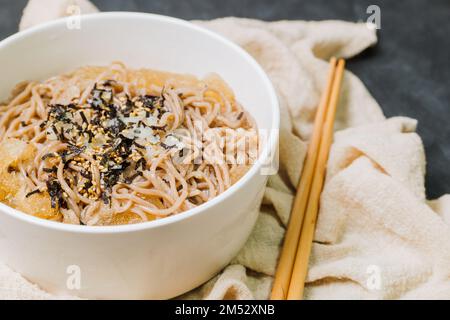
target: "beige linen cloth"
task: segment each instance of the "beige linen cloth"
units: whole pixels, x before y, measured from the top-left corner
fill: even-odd
[[[399,117],[386,120],[380,108],[359,79],[347,71],[345,75],[337,122],[337,130],[328,165],[327,179],[321,199],[321,207],[313,247],[305,294],[307,299],[450,299],[450,196],[427,202],[424,189],[425,157],[421,140],[415,132],[416,120]],[[268,299],[295,188],[299,179],[315,111],[326,80],[328,65],[326,61],[330,56],[349,58],[376,43],[376,32],[365,25],[336,21],[310,22],[296,21],[264,22],[245,19],[225,18],[206,22],[195,22],[222,34],[243,47],[263,66],[277,89],[281,105],[282,119],[280,137],[280,172],[269,179],[258,222],[246,245],[228,267],[220,274],[201,287],[181,297],[188,299]],[[19,299],[57,299],[6,267],[0,265],[0,298]],[[87,5],[87,1],[46,0],[49,6],[58,2],[58,8],[54,10],[55,16],[39,16],[37,3],[44,0],[32,0],[20,26],[30,26],[64,13],[61,4],[82,2]]]

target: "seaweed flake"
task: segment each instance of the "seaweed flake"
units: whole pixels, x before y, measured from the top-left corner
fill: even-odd
[[[139,176],[142,176],[143,173],[141,172],[137,172],[131,176],[127,178],[126,178],[124,182],[127,184],[131,184],[134,180],[136,178]]]
[[[137,147],[142,149],[146,149],[145,148],[144,146],[140,144],[135,141],[133,141],[133,144]]]
[[[25,198],[27,198],[33,195],[34,194],[36,194],[42,192],[38,189],[36,189],[30,192],[25,195]]]
[[[80,114],[81,117],[83,122],[87,124],[89,123],[83,111],[81,111]]]
[[[103,191],[100,197],[103,201],[104,204],[106,205],[110,203],[110,198],[111,196],[105,191],[104,193]]]
[[[63,193],[62,188],[60,184],[57,180],[48,180],[46,183],[47,187],[47,191],[50,197],[51,201],[51,207],[55,209],[57,205],[61,208],[67,208],[67,204],[65,200],[63,198]]]
[[[141,158],[137,161],[135,166],[136,168],[136,170],[140,168],[141,167],[144,171],[145,169],[145,167],[146,161],[144,157]]]
[[[81,172],[80,170],[80,175],[85,178],[89,180],[93,179],[92,178],[92,173],[88,172],[89,171],[82,170]]]
[[[47,173],[55,173],[57,172],[57,168],[58,167],[54,166],[51,168],[43,168],[42,170]]]
[[[47,160],[45,159],[56,157],[56,154],[54,153],[48,153],[44,155],[40,158],[44,161]]]
[[[79,155],[87,148],[85,146],[79,147],[75,145],[69,144],[68,149],[72,155],[78,156]]]

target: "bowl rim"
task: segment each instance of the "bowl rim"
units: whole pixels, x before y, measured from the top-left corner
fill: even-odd
[[[179,221],[186,220],[207,210],[239,191],[248,181],[260,171],[264,161],[269,158],[272,154],[276,154],[280,122],[280,110],[277,95],[273,85],[265,72],[262,68],[250,54],[236,44],[219,34],[185,20],[168,16],[156,14],[119,11],[120,12],[104,12],[82,15],[80,18],[81,23],[84,21],[98,20],[99,21],[118,18],[139,19],[147,19],[170,24],[174,24],[204,35],[222,43],[228,46],[243,58],[250,64],[262,80],[268,92],[270,99],[271,112],[273,117],[271,126],[273,133],[270,140],[264,147],[257,160],[252,166],[248,172],[229,188],[214,198],[197,207],[188,210],[175,215],[155,220],[128,225],[98,226],[74,225],[42,219],[25,213],[20,211],[0,202],[0,211],[4,214],[32,225],[60,231],[75,233],[100,234],[111,234],[145,230],[175,223]],[[19,32],[8,37],[0,42],[0,50],[7,48],[7,46],[23,38],[52,29],[66,23],[70,17],[64,17],[41,24]]]

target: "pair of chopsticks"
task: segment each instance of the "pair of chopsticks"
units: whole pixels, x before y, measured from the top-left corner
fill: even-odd
[[[320,196],[322,191],[329,152],[333,137],[334,122],[345,65],[345,60],[333,58],[330,61],[330,68],[326,88],[321,99],[319,107],[316,113],[313,132],[304,165],[303,171],[292,208],[291,215],[272,290],[271,300],[302,300],[309,259],[314,235],[318,212]]]

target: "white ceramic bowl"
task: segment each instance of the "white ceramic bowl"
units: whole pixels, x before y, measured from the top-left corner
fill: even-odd
[[[75,295],[90,298],[148,298],[161,299],[174,297],[198,286],[212,277],[236,255],[247,239],[255,223],[267,176],[261,173],[261,169],[274,154],[277,139],[274,134],[269,142],[264,139],[260,158],[247,174],[228,190],[211,201],[187,212],[160,220],[134,225],[99,227],[77,226],[47,221],[24,214],[0,203],[0,260],[43,288],[53,293]],[[276,95],[268,78],[261,68],[245,51],[219,35],[184,21],[163,16],[122,12],[89,15],[81,18],[81,29],[68,29],[66,19],[54,21],[14,35],[0,43],[0,100],[5,99],[15,84],[20,81],[44,79],[86,65],[106,65],[115,60],[122,61],[131,67],[144,67],[203,76],[211,71],[220,74],[236,93],[238,99],[253,116],[260,130],[277,132],[279,124],[279,111]],[[81,286],[77,288],[78,275]]]

